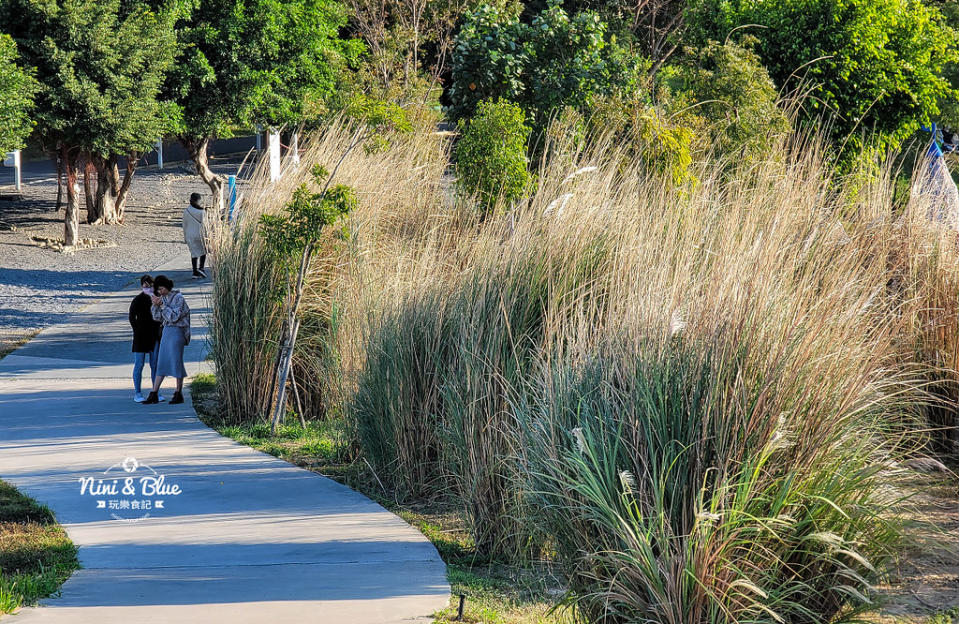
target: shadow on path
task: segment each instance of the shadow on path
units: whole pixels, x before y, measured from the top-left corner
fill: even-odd
[[[446,606],[450,594],[444,567],[435,549],[420,533],[372,501],[331,480],[223,438],[199,422],[189,404],[143,406],[132,401],[130,337],[125,311],[136,290],[111,294],[0,360],[0,476],[53,510],[78,548],[82,568],[62,587],[62,595],[17,615],[15,622],[217,622],[310,621],[378,624],[416,620]],[[188,375],[207,369],[205,339],[209,282],[188,280],[178,283],[193,310],[194,338],[186,352]],[[167,489],[156,492],[159,476]],[[95,483],[108,489],[90,493]],[[186,275],[171,273],[175,282]]]

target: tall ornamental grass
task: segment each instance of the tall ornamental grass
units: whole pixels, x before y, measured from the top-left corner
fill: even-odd
[[[363,130],[342,119],[304,141],[305,153],[298,164],[285,160],[281,179],[271,183],[265,164],[256,169],[233,221],[208,219],[208,234],[215,263],[211,347],[227,417],[239,422],[264,418],[269,411],[270,387],[281,325],[283,274],[269,256],[257,229],[261,214],[279,214],[297,187],[310,179],[310,167],[317,163],[332,171],[338,165],[335,182],[354,187],[364,210],[327,233],[311,265],[294,362],[288,406],[310,418],[321,418],[342,408],[344,383],[349,387],[367,353],[353,340],[363,334],[368,318],[358,310],[374,307],[373,296],[381,296],[365,275],[369,268],[401,261],[406,239],[416,239],[428,224],[420,220],[420,213],[427,213],[442,200],[441,177],[449,156],[446,138],[422,129],[410,136],[391,136],[388,150],[371,144],[348,150]],[[371,248],[372,240],[391,242]],[[431,118],[420,122],[420,126],[432,127]]]
[[[908,443],[914,414],[909,402],[921,399],[917,380],[901,360],[896,340],[906,328],[899,301],[889,295],[886,259],[898,235],[894,221],[837,193],[814,154],[804,153],[778,167],[740,172],[736,185],[700,174],[702,188],[646,204],[658,218],[638,219],[630,201],[583,205],[574,219],[608,222],[603,241],[618,252],[619,269],[607,276],[608,304],[603,312],[577,301],[561,316],[543,349],[538,371],[517,396],[516,411],[523,430],[522,461],[532,504],[566,567],[575,603],[592,622],[822,622],[868,607],[866,596],[897,543],[897,525],[884,484],[895,476],[888,467]],[[626,199],[636,191],[617,184]]]
[[[448,145],[444,136],[422,128],[382,152],[356,151],[345,160],[338,181],[356,188],[361,204],[340,232],[332,233],[312,267],[309,336],[298,344],[296,375],[304,411],[313,418],[341,412],[351,425],[357,447],[379,479],[399,497],[455,501],[468,521],[479,559],[553,558],[562,563],[576,611],[592,622],[817,622],[851,618],[864,608],[901,536],[895,501],[898,460],[925,444],[922,430],[956,404],[956,233],[929,221],[921,202],[894,206],[889,176],[849,181],[834,177],[817,137],[779,137],[769,159],[720,168],[704,157],[681,184],[634,161],[630,147],[600,136],[580,144],[551,136],[531,194],[508,210],[481,211],[453,192],[446,170]],[[249,217],[218,240],[217,307],[249,293],[248,310],[213,317],[219,384],[253,415],[269,378],[255,372],[272,358],[276,307],[264,299],[272,272],[258,263],[256,234]],[[352,138],[348,126],[332,126],[315,138],[304,161],[330,166]],[[260,186],[249,212],[277,210],[304,174],[292,174],[278,187]]]
[[[397,491],[412,497],[446,497],[461,501],[478,551],[487,557],[508,559],[537,554],[542,537],[530,521],[516,461],[520,439],[509,397],[512,390],[523,386],[534,370],[547,332],[547,314],[566,300],[578,298],[605,258],[599,247],[571,254],[565,248],[529,248],[523,238],[510,238],[507,247],[502,243],[509,230],[487,229],[474,244],[485,249],[464,272],[433,277],[433,282],[423,282],[382,313],[369,338],[367,364],[360,377],[352,406],[361,445],[382,476],[390,479]],[[566,263],[573,257],[579,266]]]
[[[925,203],[920,200],[898,224],[897,246],[890,259],[892,278],[889,286],[903,303],[902,312],[909,325],[902,335],[903,360],[925,364],[925,383],[931,397],[925,408],[926,422],[931,431],[931,448],[938,452],[956,452],[959,448],[959,331],[959,241],[955,230],[927,220]]]
[[[264,244],[254,228],[244,223],[235,228],[214,219],[205,219],[208,236],[213,240],[212,261],[213,296],[209,339],[211,355],[216,365],[216,372],[223,408],[220,412],[225,420],[234,423],[246,422],[267,416],[269,409],[268,400],[278,337],[282,321],[279,290],[282,278],[281,269],[271,261]]]

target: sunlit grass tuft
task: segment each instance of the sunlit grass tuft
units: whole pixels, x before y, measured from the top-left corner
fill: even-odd
[[[382,153],[350,155],[339,181],[356,187],[361,203],[341,232],[330,235],[312,269],[310,336],[299,346],[290,410],[343,427],[333,450],[367,473],[373,491],[400,501],[455,506],[462,513],[474,560],[528,565],[547,558],[561,564],[571,604],[585,617],[602,622],[805,622],[855,618],[897,547],[900,529],[891,490],[899,459],[922,451],[929,428],[950,426],[955,396],[959,278],[955,233],[928,221],[923,204],[896,205],[888,175],[856,180],[836,178],[817,136],[781,137],[770,158],[739,169],[703,161],[680,187],[629,158],[629,149],[597,136],[583,151],[544,157],[534,194],[511,210],[499,209],[484,217],[448,193],[445,146],[426,130]],[[283,434],[264,440],[256,422],[265,411],[277,307],[269,297],[272,267],[263,264],[250,215],[235,229],[216,232],[221,265],[231,265],[215,278],[214,344],[230,434],[281,456],[294,453]],[[317,136],[306,162],[328,164],[350,136],[336,125]],[[300,176],[276,186],[258,185],[250,213],[276,211]],[[329,451],[321,435],[308,449],[322,456]]]
[[[76,549],[47,507],[40,505],[17,491],[13,486],[0,481],[0,613],[10,613],[23,606],[34,605],[40,599],[53,595],[79,565],[76,556]]]

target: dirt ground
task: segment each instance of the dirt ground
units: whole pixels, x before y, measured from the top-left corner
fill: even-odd
[[[954,473],[959,467],[959,458],[947,463],[952,473],[917,474],[910,484],[916,494],[905,511],[911,519],[910,529],[915,543],[905,552],[890,584],[880,588],[885,603],[876,619],[884,624],[924,623],[934,619],[939,624],[959,623],[959,477]]]
[[[152,167],[138,171],[133,181],[123,223],[119,225],[87,225],[85,209],[81,211],[80,238],[96,240],[96,247],[64,253],[48,246],[47,239],[62,239],[64,210],[56,210],[56,180],[53,176],[28,179],[19,198],[0,200],[0,354],[9,350],[41,329],[55,323],[66,321],[76,312],[105,295],[132,283],[137,276],[178,258],[183,258],[183,268],[190,268],[190,257],[183,240],[181,218],[191,192],[202,192],[205,204],[213,203],[208,187],[184,165],[176,165],[160,171]],[[217,173],[236,173],[238,159],[224,158],[211,161]],[[12,192],[12,188],[4,187],[3,196]]]

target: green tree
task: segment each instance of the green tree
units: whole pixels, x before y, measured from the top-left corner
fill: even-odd
[[[180,56],[166,83],[166,92],[180,106],[175,133],[189,152],[201,177],[210,188],[216,203],[220,201],[224,180],[209,169],[207,150],[212,138],[231,136],[236,129],[259,123],[274,127],[296,124],[302,120],[305,106],[330,98],[337,90],[341,70],[363,50],[361,42],[339,39],[338,32],[346,23],[345,10],[334,0],[199,0],[195,10],[177,24]]]
[[[475,116],[468,121],[462,120],[459,125],[463,136],[456,146],[457,173],[456,186],[464,195],[476,195],[487,211],[492,210],[500,201],[510,203],[521,198],[528,188],[530,181],[527,153],[530,128],[526,124],[525,114],[522,108],[506,100],[479,102]]]
[[[954,59],[943,68],[943,77],[947,80],[953,91],[940,99],[939,106],[940,110],[939,121],[950,128],[959,128],[959,59]],[[931,0],[928,4],[941,12],[947,25],[954,30],[959,30],[959,0]]]
[[[685,65],[678,88],[698,103],[694,110],[709,122],[710,144],[715,151],[739,162],[743,159],[749,160],[769,148],[771,138],[789,131],[789,122],[778,104],[779,95],[775,85],[757,55],[750,49],[731,42],[724,43],[710,42],[702,48],[688,51],[684,58]]]
[[[17,66],[16,62],[18,58],[16,44],[10,36],[0,34],[0,104],[0,154],[22,147],[25,139],[34,127],[30,117],[34,96],[38,87],[32,73]]]
[[[811,90],[801,109],[806,120],[816,121],[825,116],[831,117],[831,135],[837,145],[845,146],[844,158],[847,162],[865,149],[883,150],[894,146],[939,112],[939,102],[954,92],[942,75],[943,67],[957,58],[955,31],[945,25],[940,12],[914,0],[697,0],[688,17],[692,36],[704,43],[707,39],[724,40],[738,27],[736,34],[750,32],[760,39],[756,50],[779,88],[792,92],[805,80]],[[861,138],[867,132],[873,138],[867,146]]]
[[[368,49],[356,77],[359,88],[387,98],[408,100],[414,97],[427,101],[433,88],[447,75],[456,32],[464,14],[477,6],[479,0],[346,0],[350,11],[349,25],[351,31],[363,39]]]
[[[563,0],[562,6],[570,14],[595,10],[608,25],[609,29],[623,44],[636,49],[651,62],[649,73],[653,76],[681,47],[688,0]],[[548,6],[548,0],[525,0],[523,15],[534,15]]]
[[[124,45],[120,67],[108,75],[110,106],[98,113],[103,121],[96,138],[87,148],[85,158],[92,162],[97,173],[97,181],[93,213],[88,212],[88,223],[115,223],[122,220],[127,195],[141,155],[153,148],[155,140],[167,134],[171,127],[174,110],[172,103],[161,98],[161,88],[173,61],[175,46],[174,24],[177,17],[190,9],[178,0],[152,0],[148,3],[137,1],[119,0],[118,17],[113,36],[128,43]],[[125,157],[125,175],[121,178],[119,171],[120,156]]]
[[[60,155],[67,178],[67,202],[64,239],[66,245],[76,244],[79,231],[79,199],[76,187],[79,164],[87,158],[105,159],[117,154],[134,154],[148,147],[167,127],[166,106],[157,98],[162,77],[172,61],[174,42],[172,27],[173,17],[179,7],[174,2],[159,12],[142,3],[125,0],[0,0],[0,27],[16,41],[23,65],[34,68],[39,85],[35,107],[36,133],[43,147]],[[117,221],[121,216],[114,212],[90,215],[90,220]]]
[[[534,131],[542,130],[553,111],[563,107],[588,108],[597,97],[636,90],[643,62],[606,35],[606,25],[595,12],[581,12],[570,17],[557,2],[553,1],[528,24],[520,21],[518,11],[505,10],[486,4],[468,16],[458,36],[453,57],[453,79],[449,94],[451,102],[450,112],[454,119],[469,118],[481,100],[502,97],[518,104],[532,116]]]

